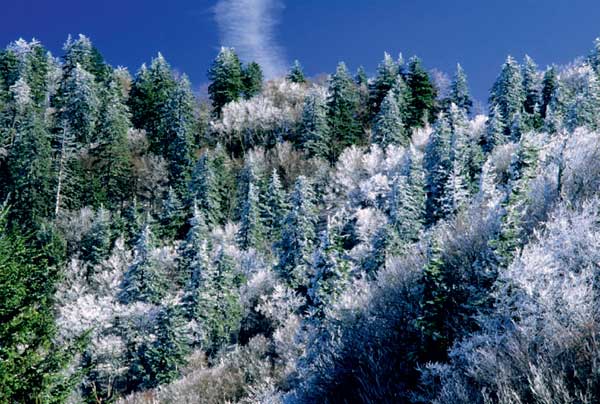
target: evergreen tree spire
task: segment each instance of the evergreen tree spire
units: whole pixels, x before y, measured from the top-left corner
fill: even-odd
[[[215,115],[219,118],[223,106],[229,102],[238,100],[244,89],[242,67],[238,57],[235,53],[233,48],[222,47],[220,51],[208,72],[208,77],[211,82],[208,88],[209,95],[212,102]]]
[[[255,62],[251,62],[251,63],[247,65],[243,71],[243,84],[244,88],[243,92],[246,99],[250,99],[261,92],[263,84],[263,73],[261,68],[259,64]]]
[[[394,85],[399,72],[399,66],[387,52],[384,53],[384,58],[379,65],[377,69],[377,74],[373,82],[370,87],[370,116],[374,117],[379,113],[382,102]]]
[[[460,108],[465,110],[466,114],[470,114],[473,103],[470,94],[466,75],[461,65],[457,64],[456,72],[453,78],[450,89],[450,101]]]
[[[391,89],[382,102],[380,110],[375,119],[375,123],[373,127],[373,135],[372,142],[384,147],[390,144],[402,145],[406,145],[408,141],[405,131],[405,126],[399,109],[395,92]]]
[[[261,221],[259,195],[257,186],[251,182],[248,186],[248,192],[245,199],[241,216],[240,226],[238,234],[238,243],[242,249],[254,248],[258,248],[262,246],[264,242],[264,229]]]
[[[303,69],[299,61],[295,60],[288,74],[287,79],[294,83],[306,83],[306,79],[304,74]]]
[[[327,113],[327,101],[324,93],[317,91],[313,91],[305,98],[299,131],[303,148],[307,151],[310,156],[315,156],[326,159],[331,155],[331,138],[328,126]]]
[[[434,118],[436,110],[435,100],[437,96],[435,88],[427,72],[423,67],[419,58],[414,57],[409,60],[407,79],[407,84],[411,91],[411,103],[409,108],[410,114],[407,126],[411,128],[418,127],[422,127],[426,121],[430,121]]]

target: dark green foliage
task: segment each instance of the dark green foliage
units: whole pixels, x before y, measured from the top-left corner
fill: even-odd
[[[250,99],[261,92],[263,83],[263,73],[261,68],[259,64],[255,62],[250,62],[245,68],[243,72],[243,84],[244,88],[243,92],[246,99]]]
[[[160,234],[163,238],[172,239],[179,235],[180,232],[185,220],[185,216],[183,204],[172,187],[169,187],[166,197],[164,198],[161,210],[159,214]]]
[[[386,263],[386,259],[388,256],[388,248],[390,245],[391,237],[391,229],[386,225],[385,225],[378,228],[374,233],[370,241],[369,250],[362,263],[362,268],[371,280],[375,278],[377,273],[385,268]]]
[[[270,177],[265,197],[265,202],[263,206],[263,222],[266,229],[269,229],[267,236],[271,242],[278,240],[281,234],[281,230],[287,209],[285,193],[282,187],[277,171],[274,169]]]
[[[450,91],[450,102],[455,104],[458,107],[465,110],[467,114],[469,114],[473,105],[473,101],[471,99],[466,75],[461,65],[457,63],[457,68],[451,84]]]
[[[375,118],[373,129],[372,142],[384,147],[390,144],[399,145],[406,145],[409,141],[398,103],[396,95],[392,88],[388,93],[381,105],[379,112]]]
[[[294,83],[299,83],[301,84],[306,82],[306,79],[304,74],[303,69],[299,61],[295,60],[288,74],[287,79]]]
[[[258,249],[264,246],[265,231],[263,225],[261,215],[261,210],[259,189],[252,181],[248,186],[248,191],[243,204],[243,208],[241,214],[240,226],[238,234],[238,243],[242,249],[254,248]]]
[[[90,230],[83,236],[81,243],[81,259],[85,262],[91,265],[96,265],[106,258],[110,252],[111,242],[111,227],[110,212],[103,208],[100,208],[97,212]]]
[[[197,205],[194,205],[192,216],[189,221],[189,229],[186,237],[180,245],[178,252],[179,253],[177,262],[178,276],[179,280],[188,281],[195,276],[200,276],[202,271],[197,267],[204,262],[209,262],[208,253],[201,249],[210,249],[209,240],[209,231],[203,213],[198,209]],[[200,271],[200,275],[198,274],[194,275],[195,271]]]
[[[380,107],[384,99],[392,88],[394,87],[397,77],[400,72],[398,64],[396,63],[388,53],[385,53],[383,61],[379,65],[377,71],[377,75],[374,80],[369,89],[369,114],[372,120],[379,112]]]
[[[547,114],[548,107],[550,103],[555,95],[556,90],[558,86],[558,81],[556,69],[553,65],[545,73],[542,82],[541,101],[540,110],[540,114],[542,118],[546,118]]]
[[[209,95],[212,102],[214,114],[218,117],[221,113],[223,106],[229,102],[238,100],[244,89],[242,66],[237,56],[232,48],[227,48],[223,47],[216,58],[208,72],[208,77],[211,82],[208,88]]]
[[[361,126],[357,120],[358,112],[358,92],[355,84],[345,65],[342,61],[338,66],[335,73],[331,78],[329,82],[329,98],[327,103],[328,109],[328,126],[333,138],[329,157],[331,161],[335,161],[344,148],[353,144],[358,144],[362,143],[362,130]]]
[[[442,115],[437,122],[426,150],[424,161],[424,166],[426,170],[426,188],[427,192],[426,209],[426,216],[428,224],[434,223],[444,216],[441,204],[441,200],[445,192],[445,187],[452,168],[451,148],[452,144],[452,135],[450,126],[448,120],[445,115]]]
[[[224,203],[218,176],[215,168],[214,159],[208,152],[204,152],[197,162],[193,172],[189,190],[190,197],[194,199],[205,216],[207,221],[211,226],[220,223],[224,220],[226,212],[222,210]]]
[[[310,156],[314,156],[326,159],[331,155],[331,133],[328,126],[327,111],[327,100],[319,93],[311,93],[305,98],[304,103],[302,116],[299,129],[300,142],[305,151],[307,151]]]
[[[425,122],[430,122],[434,119],[436,112],[436,107],[435,103],[437,95],[436,90],[427,72],[423,67],[419,58],[413,56],[409,62],[406,82],[411,92],[411,103],[409,107],[410,114],[407,124],[410,128],[423,126]]]

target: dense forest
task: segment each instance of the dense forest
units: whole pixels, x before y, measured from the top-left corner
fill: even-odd
[[[508,56],[490,90],[487,115],[476,113],[465,73],[459,64],[451,76],[431,72],[417,56],[406,60],[385,54],[372,78],[361,68],[352,73],[342,61],[331,75],[309,78],[295,61],[286,77],[264,81],[260,64],[240,60],[232,48],[221,48],[209,71],[208,99],[195,94],[186,76],[175,72],[161,53],[132,75],[125,68],[109,66],[87,36],[67,39],[61,57],[55,57],[38,42],[19,39],[0,51],[0,403],[467,403],[471,404],[558,403],[590,404],[600,402],[600,197],[600,38],[589,55],[570,64],[540,69],[528,55],[520,62]]]

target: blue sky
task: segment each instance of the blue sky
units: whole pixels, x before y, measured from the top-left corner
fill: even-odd
[[[591,0],[505,0],[501,1],[467,0],[396,0],[222,0],[231,8],[241,5],[225,23],[235,27],[240,17],[246,23],[268,24],[267,33],[261,31],[262,39],[279,51],[259,55],[271,62],[276,59],[285,64],[297,57],[310,75],[333,71],[337,62],[342,59],[353,69],[363,64],[369,73],[373,73],[385,50],[396,56],[400,51],[407,57],[417,53],[428,67],[451,73],[458,61],[466,69],[474,97],[484,100],[502,62],[509,53],[520,60],[527,52],[542,67],[552,63],[566,63],[578,56],[587,54],[595,37],[600,36],[600,2]],[[188,74],[197,89],[206,83],[206,71],[223,40],[249,40],[243,31],[228,35],[226,26],[216,24],[214,9],[217,1],[189,0],[104,0],[100,1],[66,0],[9,0],[2,7],[2,20],[0,24],[0,43],[5,44],[20,37],[40,39],[53,53],[60,55],[61,46],[68,34],[84,33],[89,36],[111,64],[128,66],[132,72],[160,50],[175,68]],[[266,17],[252,14],[259,4]],[[252,55],[257,52],[256,46],[245,53]]]

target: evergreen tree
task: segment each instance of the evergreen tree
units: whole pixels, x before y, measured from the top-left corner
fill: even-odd
[[[457,68],[451,84],[450,91],[450,102],[455,104],[458,108],[464,109],[467,114],[470,114],[473,103],[470,94],[466,75],[463,69],[460,64],[457,64]]]
[[[111,229],[110,212],[102,207],[96,212],[93,224],[88,232],[83,237],[81,243],[81,259],[85,262],[93,266],[98,264],[109,256],[111,245]],[[87,275],[92,275],[89,271]]]
[[[377,229],[371,238],[369,245],[369,249],[362,262],[362,268],[370,280],[375,279],[377,273],[385,267],[389,249],[391,242],[391,228],[387,225],[383,225]]]
[[[553,65],[545,73],[542,82],[541,99],[540,114],[543,119],[545,119],[547,114],[547,110],[554,96],[558,86],[558,79],[556,69]]]
[[[66,370],[72,360],[75,346],[67,347],[57,345],[54,302],[54,296],[60,277],[59,271],[37,252],[31,251],[28,241],[19,235],[20,231],[10,232],[7,222],[8,211],[4,208],[0,214],[0,342],[0,402],[13,403],[44,402],[65,402],[78,381],[79,372],[70,373]]]
[[[283,279],[292,287],[305,292],[308,280],[308,271],[315,235],[316,215],[315,211],[313,190],[306,177],[300,176],[296,181],[293,192],[290,197],[290,210],[285,219],[283,224],[281,240],[278,246],[279,250],[279,260],[276,269]]]
[[[224,105],[232,101],[237,101],[244,89],[243,81],[242,66],[237,56],[232,48],[222,47],[219,53],[208,72],[208,77],[211,82],[208,88],[209,95],[212,102],[214,113],[218,118]]]
[[[306,82],[307,81],[304,74],[303,69],[299,61],[295,60],[288,74],[287,79],[292,82],[301,84]]]
[[[442,114],[438,120],[426,149],[424,164],[426,171],[426,188],[427,192],[426,207],[426,215],[428,225],[434,223],[445,215],[440,204],[448,178],[452,169],[452,133],[447,117]]]
[[[419,58],[414,57],[409,60],[407,79],[407,84],[411,92],[411,103],[409,108],[410,114],[407,126],[411,128],[416,127],[422,127],[425,121],[430,121],[435,116],[436,108],[435,101],[437,96],[435,88],[428,74],[424,69]]]
[[[482,148],[485,153],[490,153],[495,146],[505,144],[509,141],[505,135],[504,122],[500,108],[496,105],[491,110],[482,142]]]
[[[189,193],[190,197],[195,199],[199,207],[205,216],[208,224],[213,225],[219,224],[224,219],[224,213],[221,209],[222,203],[222,196],[220,192],[215,172],[214,172],[208,152],[205,152],[200,158],[195,166],[190,185]]]
[[[361,143],[362,137],[362,130],[357,119],[358,109],[358,94],[354,83],[344,63],[342,61],[338,66],[336,72],[329,80],[328,117],[328,124],[330,132],[333,135],[330,159],[333,162],[345,147],[355,144]]]
[[[195,263],[201,258],[199,255],[204,243],[207,243],[206,248],[210,249],[209,238],[209,231],[203,214],[195,203],[192,216],[189,221],[189,229],[185,238],[178,248],[178,256],[177,260],[178,272],[178,277],[182,280],[188,280],[193,276],[194,266],[199,264]]]
[[[540,84],[539,76],[536,65],[532,58],[526,55],[522,68],[523,88],[525,99],[524,98],[523,111],[527,114],[534,120],[536,119],[535,114],[539,109],[541,103],[540,94]]]
[[[405,127],[397,102],[397,97],[392,88],[382,102],[380,110],[375,119],[375,123],[373,127],[373,133],[372,142],[384,147],[390,144],[405,145],[408,143]]]
[[[490,108],[498,107],[500,115],[503,119],[503,124],[506,136],[512,136],[510,133],[515,114],[522,112],[525,99],[525,92],[523,86],[523,80],[519,64],[510,56],[509,56],[503,66],[501,72],[493,85],[490,97]]]
[[[175,86],[168,95],[166,103],[160,112],[161,117],[160,132],[161,149],[168,164],[169,177],[170,183],[180,196],[185,195],[185,185],[189,182],[192,163],[193,145],[194,105],[195,101],[188,80],[185,76],[176,82]]]
[[[160,308],[154,320],[152,332],[156,338],[141,345],[135,355],[135,359],[132,364],[132,372],[140,387],[145,388],[155,388],[162,384],[167,384],[179,377],[181,366],[186,363],[186,356],[189,350],[183,331],[183,326],[178,308],[172,305],[167,305]]]
[[[172,187],[169,187],[166,197],[163,200],[162,208],[159,215],[159,222],[162,236],[168,239],[172,239],[176,238],[184,223],[184,210],[183,205],[177,194]]]
[[[578,127],[586,127],[592,130],[596,130],[600,125],[600,82],[597,74],[588,65],[584,65],[582,69],[582,89],[575,95],[573,100],[568,107],[566,115],[566,126],[569,130],[573,130]]]
[[[247,65],[243,72],[244,98],[249,99],[260,93],[262,89],[263,81],[263,73],[261,68],[259,64],[255,62],[251,62],[251,63]]]
[[[439,204],[442,217],[447,217],[456,213],[463,207],[466,205],[469,196],[468,187],[464,180],[462,164],[458,160],[454,160],[452,165],[452,169],[447,178],[443,188],[443,193],[440,197]]]
[[[179,269],[187,273],[186,277],[187,281],[184,295],[182,299],[182,305],[187,319],[199,321],[206,317],[209,307],[208,303],[213,304],[211,299],[207,299],[216,286],[213,283],[215,278],[214,271],[210,257],[210,249],[209,242],[202,236],[200,227],[204,224],[196,222],[194,231],[190,230],[184,249],[180,254]]]
[[[380,106],[390,91],[394,86],[397,77],[399,73],[399,66],[386,51],[383,61],[379,64],[376,77],[370,87],[369,103],[370,109],[370,117],[373,118],[380,112]]]
[[[312,263],[313,271],[314,275],[311,280],[310,288],[308,292],[313,311],[312,315],[320,319],[324,314],[324,310],[339,298],[349,284],[350,277],[349,270],[349,264],[343,256],[343,251],[339,235],[335,229],[328,223],[327,227],[322,233],[320,239],[320,243],[313,256]]]
[[[42,116],[36,110],[31,99],[29,86],[21,78],[10,88],[15,100],[16,112],[14,123],[14,140],[8,156],[8,166],[9,182],[8,193],[10,197],[9,201],[13,207],[11,214],[14,223],[29,229],[34,228],[42,220],[49,217],[51,213],[52,199],[51,181],[52,177],[50,136],[44,124]]]
[[[146,220],[138,237],[134,250],[134,260],[125,273],[121,286],[120,300],[124,304],[129,304],[137,301],[151,303],[159,303],[165,292],[165,285],[161,269],[157,267],[151,254],[153,243],[153,237],[150,226]]]
[[[264,231],[260,214],[261,208],[259,198],[258,186],[251,182],[248,187],[248,192],[244,202],[243,207],[238,235],[238,243],[242,249],[255,248],[259,248],[263,246],[264,242]]]
[[[287,210],[285,198],[285,192],[282,188],[277,170],[274,168],[270,177],[263,210],[263,222],[266,229],[268,229],[267,235],[268,235],[271,241],[278,240],[281,234],[281,230],[284,218]]]
[[[98,123],[98,146],[92,150],[92,155],[96,158],[93,170],[100,188],[96,190],[96,200],[105,203],[114,208],[120,208],[122,204],[131,193],[132,159],[128,146],[127,134],[130,127],[130,115],[127,107],[122,101],[119,88],[115,81],[111,81],[105,93],[100,110],[100,119]]]
[[[327,101],[321,92],[312,92],[304,99],[303,111],[299,129],[300,137],[300,142],[309,155],[327,159],[331,154],[331,138],[328,126],[327,113]]]

